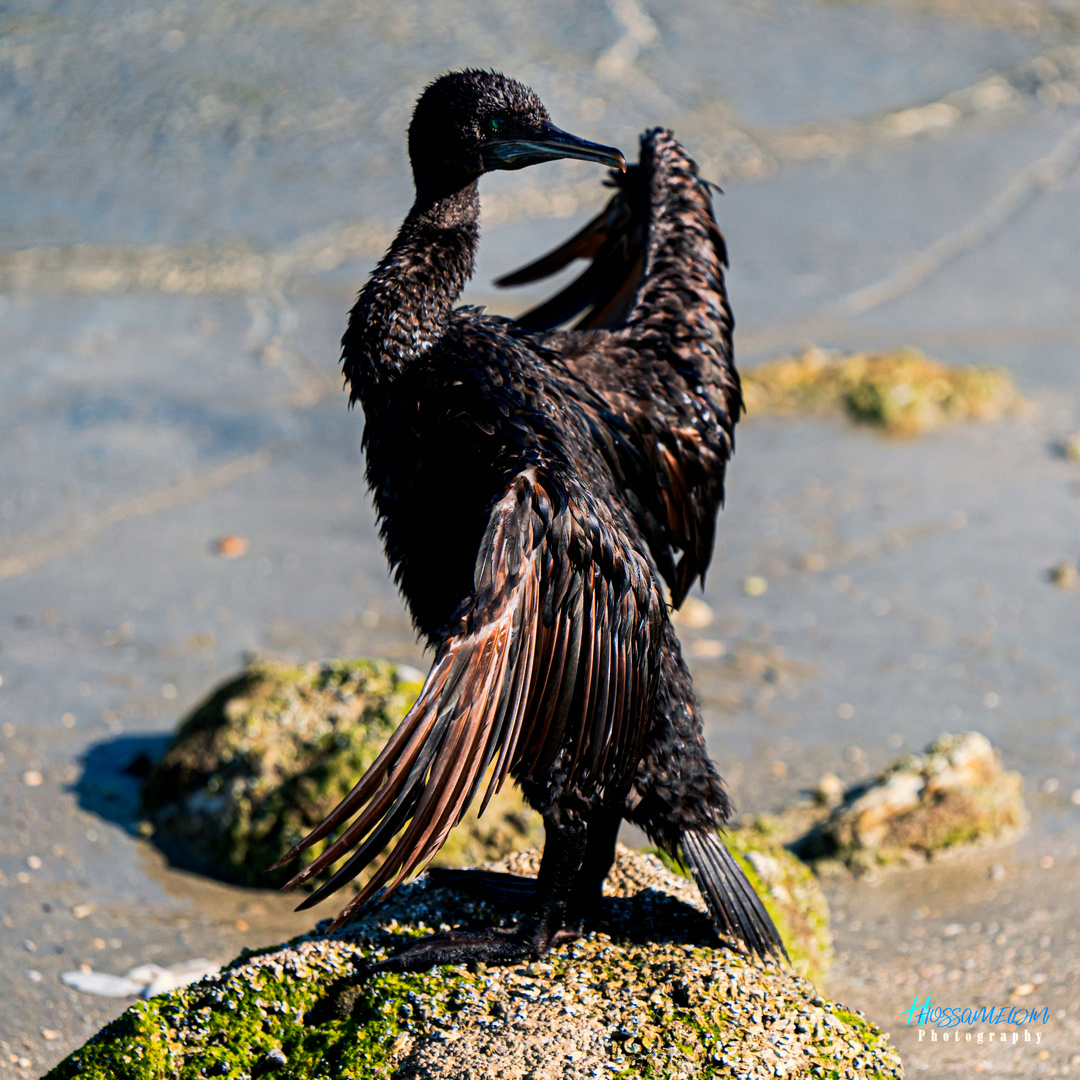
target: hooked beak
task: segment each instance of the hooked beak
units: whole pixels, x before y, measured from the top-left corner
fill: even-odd
[[[539,132],[530,138],[520,139],[509,138],[491,141],[481,147],[482,159],[486,170],[514,170],[547,161],[568,158],[597,162],[626,172],[626,163],[623,154],[616,148],[590,142],[561,130],[549,123],[545,123]]]

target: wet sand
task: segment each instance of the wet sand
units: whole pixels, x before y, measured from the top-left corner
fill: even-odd
[[[1080,770],[1080,592],[1053,588],[1048,569],[1080,556],[1080,467],[1054,450],[1080,423],[1078,379],[1080,8],[978,4],[649,4],[618,0],[584,14],[567,5],[471,4],[396,4],[390,13],[330,3],[260,9],[192,4],[182,11],[32,10],[0,25],[0,207],[0,863],[0,951],[10,985],[0,1004],[0,1075],[38,1075],[126,1005],[65,989],[57,976],[83,963],[108,972],[205,956],[220,960],[311,926],[283,897],[218,885],[169,867],[135,830],[135,783],[121,768],[139,748],[158,749],[179,718],[254,648],[291,656],[380,655],[426,667],[384,564],[362,478],[361,414],[347,412],[335,364],[349,299],[408,205],[403,133],[412,99],[432,73],[464,62],[498,66],[533,83],[561,125],[630,150],[647,124],[671,124],[727,193],[716,204],[731,252],[738,357],[746,364],[810,342],[849,349],[916,345],[948,362],[1003,365],[1035,406],[1027,415],[896,443],[836,421],[749,417],[740,429],[715,558],[704,594],[713,622],[681,629],[706,711],[709,743],[744,812],[783,806],[828,769],[855,780],[947,730],[983,730],[1025,779],[1032,826],[1017,844],[863,881],[829,881],[839,954],[827,991],[893,1032],[911,1074],[1051,1076],[1079,1073],[1077,902]],[[494,295],[489,280],[567,235],[603,201],[599,172],[568,163],[485,180],[481,263],[468,299],[511,313],[537,294]],[[901,1015],[916,994],[942,1005],[1002,1004],[1015,1000],[1050,1012],[1040,1045],[930,1044]],[[246,555],[225,561],[212,544],[229,532],[248,538]],[[764,596],[743,592],[749,575],[767,579]]]

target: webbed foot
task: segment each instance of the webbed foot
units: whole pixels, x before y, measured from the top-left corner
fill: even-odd
[[[437,965],[472,963],[504,965],[536,959],[550,948],[580,938],[580,931],[563,927],[551,934],[529,933],[523,929],[484,928],[475,930],[457,929],[433,935],[409,944],[381,961],[364,963],[358,969],[358,974],[365,978],[378,973],[391,972],[397,973],[425,971]]]
[[[355,960],[355,972],[333,984],[326,995],[307,1012],[305,1024],[315,1025],[334,1020],[345,1020],[354,1017],[363,996],[365,984],[372,976],[383,973],[407,973],[427,971],[436,966],[455,964],[484,964],[504,965],[537,959],[549,949],[581,938],[581,932],[573,928],[561,928],[552,934],[528,932],[523,929],[484,928],[475,930],[457,929],[413,941],[380,961]]]

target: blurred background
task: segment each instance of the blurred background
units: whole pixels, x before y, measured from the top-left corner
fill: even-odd
[[[201,0],[152,5],[104,1],[4,4],[0,16],[0,961],[0,1075],[40,1074],[126,1005],[64,988],[57,975],[82,963],[118,974],[139,963],[228,957],[310,927],[326,911],[298,915],[277,895],[219,885],[168,867],[154,848],[85,797],[88,771],[123,803],[122,754],[160,746],[179,718],[253,649],[287,657],[378,656],[427,667],[386,569],[362,475],[362,413],[348,411],[337,368],[338,343],[352,298],[412,201],[404,134],[415,97],[439,71],[467,65],[495,67],[534,86],[560,126],[633,153],[645,127],[670,125],[724,192],[715,207],[729,244],[737,358],[744,367],[809,344],[846,349],[920,348],[948,362],[1003,366],[1032,407],[997,423],[959,425],[901,442],[836,419],[749,416],[741,426],[709,584],[681,628],[707,715],[709,745],[744,812],[784,805],[829,770],[854,781],[946,731],[982,730],[1024,776],[1032,826],[1015,847],[874,879],[829,884],[839,951],[828,991],[893,1032],[911,1073],[1080,1074],[1079,902],[1080,590],[1053,585],[1049,571],[1080,558],[1080,467],[1060,449],[1080,426],[1080,8],[1074,0],[880,0],[693,0],[304,2]],[[602,172],[575,162],[484,179],[480,267],[465,299],[512,315],[548,289],[498,295],[489,282],[558,242],[603,205]],[[901,1024],[914,992],[946,1005],[1007,998],[1023,982],[1052,1010],[1039,1052],[919,1046]]]

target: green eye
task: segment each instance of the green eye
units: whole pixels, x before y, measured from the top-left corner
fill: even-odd
[[[502,118],[498,117],[493,117],[488,122],[489,131],[493,134],[498,134],[502,127],[504,122]]]

